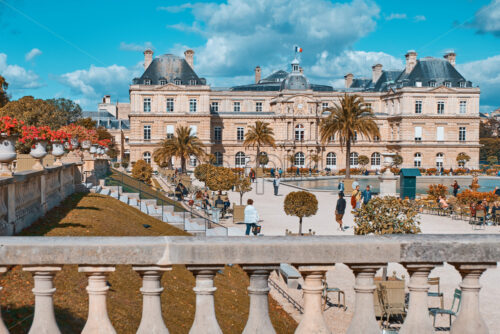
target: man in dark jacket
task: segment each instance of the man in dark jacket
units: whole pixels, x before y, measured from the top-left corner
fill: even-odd
[[[345,211],[346,206],[346,202],[344,198],[344,193],[340,191],[338,195],[339,197],[336,204],[335,217],[336,221],[339,225],[339,229],[343,231],[343,221],[342,221]]]

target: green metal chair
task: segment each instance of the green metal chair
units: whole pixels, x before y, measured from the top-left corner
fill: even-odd
[[[457,289],[455,289],[453,301],[450,309],[438,308],[431,308],[430,307],[429,312],[434,318],[433,323],[434,328],[435,326],[436,317],[438,314],[449,315],[449,325],[451,329],[452,320],[452,316],[456,316],[459,311],[461,303],[461,290]]]
[[[327,293],[337,293],[338,304],[338,307],[342,307],[345,311],[347,308],[345,301],[345,295],[344,291],[339,288],[329,288],[327,282],[326,284],[326,280],[323,280],[323,310],[326,310],[327,307],[330,302],[330,298]]]

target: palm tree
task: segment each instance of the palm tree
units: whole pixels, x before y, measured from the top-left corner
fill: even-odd
[[[256,167],[258,167],[260,163],[259,159],[260,155],[260,148],[265,145],[268,145],[276,148],[273,129],[269,127],[270,123],[260,121],[256,121],[255,124],[249,127],[249,131],[246,133],[245,138],[243,145],[246,147],[256,147],[257,150]]]
[[[346,178],[350,178],[350,163],[351,145],[356,132],[364,136],[370,140],[376,136],[380,136],[379,128],[374,120],[374,115],[370,108],[365,104],[363,98],[355,94],[350,96],[346,93],[340,101],[340,104],[326,110],[330,112],[327,118],[322,120],[320,129],[321,141],[324,144],[328,142],[331,137],[336,135],[340,142],[341,148],[346,147]]]
[[[205,156],[204,146],[196,135],[192,135],[190,127],[184,126],[179,126],[176,130],[175,135],[171,138],[161,140],[160,147],[155,150],[153,154],[156,160],[161,161],[161,160],[170,161],[172,157],[180,158],[181,164],[182,172],[186,172],[186,162],[192,155],[198,159]]]

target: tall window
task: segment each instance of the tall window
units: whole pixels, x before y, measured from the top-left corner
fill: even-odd
[[[304,126],[301,124],[299,124],[295,126],[295,141],[303,141],[305,137],[305,135]]]
[[[151,162],[151,153],[149,152],[144,152],[143,155],[143,159],[146,163],[150,164]]]
[[[191,113],[195,113],[197,110],[197,100],[195,99],[190,99],[189,102],[189,112]]]
[[[217,113],[219,110],[219,103],[217,102],[211,102],[210,111],[213,112]]]
[[[327,154],[326,159],[326,167],[332,169],[334,169],[336,166],[336,154],[332,152],[331,152]]]
[[[466,141],[466,127],[459,127],[459,141]]]
[[[237,141],[243,141],[244,139],[244,128],[242,127],[237,127]]]
[[[443,101],[439,101],[438,103],[437,101],[437,114],[444,114],[444,110],[445,104]]]
[[[439,170],[442,166],[443,168],[444,158],[444,154],[442,153],[437,153],[436,158],[436,166]]]
[[[422,157],[421,153],[418,153],[418,152],[414,154],[414,167],[421,167]]]
[[[215,164],[218,166],[222,166],[223,164],[223,153],[219,152],[215,152],[214,154],[215,158]]]
[[[218,142],[222,141],[222,127],[218,126],[217,126],[215,127],[214,128],[214,141]]]
[[[174,110],[174,99],[172,98],[167,98],[166,101],[166,112],[173,112]]]
[[[415,113],[417,114],[421,114],[422,112],[422,102],[421,100],[417,100],[416,102],[415,100]]]
[[[376,152],[374,152],[371,156],[371,166],[374,167],[379,167],[381,164],[381,157],[380,153]]]
[[[418,126],[414,128],[414,133],[415,131],[414,137],[415,141],[419,142],[422,141],[422,127]]]
[[[235,167],[240,168],[245,167],[245,153],[241,152],[237,152],[235,156]]]
[[[350,166],[353,167],[357,167],[359,163],[358,160],[359,156],[357,152],[351,152],[350,155],[350,160],[349,158]]]
[[[144,140],[151,140],[151,125],[144,125],[143,130],[143,136]]]
[[[299,168],[301,168],[305,167],[305,158],[304,153],[300,152],[299,152],[295,154],[295,158],[294,165]]]
[[[167,81],[163,79],[161,80],[160,81],[160,85],[166,85],[167,83]]]
[[[356,141],[358,140],[358,134],[356,130],[354,133],[354,135],[353,140]]]
[[[146,112],[151,112],[151,98],[144,98],[143,101],[143,111]]]
[[[233,111],[235,112],[239,112],[241,111],[241,107],[240,102],[234,102],[233,105]]]
[[[256,112],[262,112],[263,110],[263,103],[261,102],[256,102]]]
[[[173,138],[174,134],[174,125],[167,125],[166,130],[166,135],[167,139]]]
[[[460,101],[459,104],[459,110],[460,114],[466,114],[467,110],[467,101]]]
[[[444,141],[444,127],[440,126],[437,127],[437,131],[436,135],[437,141]]]

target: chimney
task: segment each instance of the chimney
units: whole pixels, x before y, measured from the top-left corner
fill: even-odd
[[[261,70],[260,66],[256,66],[255,69],[255,84],[259,83],[259,82],[261,79]]]
[[[194,51],[191,49],[189,49],[184,52],[186,62],[190,65],[193,70],[194,68]]]
[[[382,74],[382,70],[383,66],[381,64],[377,64],[372,66],[372,82],[375,83],[376,83]]]
[[[409,50],[405,56],[406,60],[406,71],[405,69],[406,74],[408,74],[412,71],[416,64],[417,60],[417,53],[413,50]]]
[[[452,66],[455,66],[456,62],[456,53],[454,51],[450,51],[445,54],[444,57]]]
[[[352,85],[353,81],[353,77],[354,77],[352,73],[349,73],[344,76],[345,80],[345,88],[349,88]]]
[[[153,59],[153,52],[152,50],[148,48],[143,52],[144,54],[144,70],[146,70],[149,66],[151,63]]]
[[[108,104],[112,103],[111,102],[110,95],[106,95],[105,97],[104,95],[103,102],[103,103]]]

